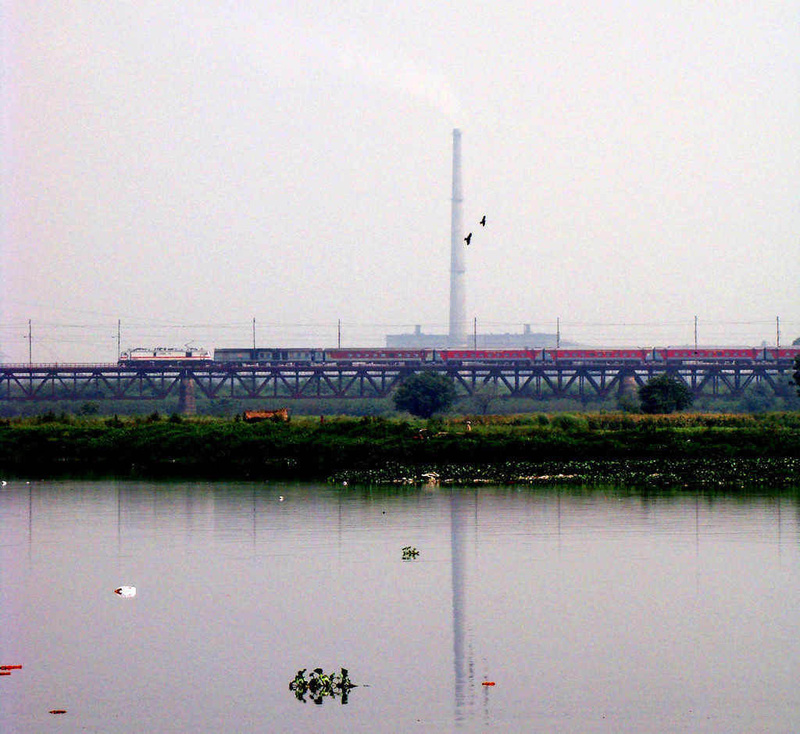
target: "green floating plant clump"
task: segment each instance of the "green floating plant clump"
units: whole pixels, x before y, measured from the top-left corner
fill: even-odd
[[[402,556],[403,560],[407,560],[415,558],[419,556],[419,552],[417,548],[409,546],[402,547]]]
[[[347,668],[341,668],[340,673],[326,674],[322,668],[315,668],[306,679],[306,669],[299,670],[294,678],[289,684],[289,688],[295,695],[298,700],[306,704],[306,695],[314,704],[321,705],[326,697],[334,699],[339,698],[343,705],[348,704],[348,696],[351,689],[358,686],[350,680]]]

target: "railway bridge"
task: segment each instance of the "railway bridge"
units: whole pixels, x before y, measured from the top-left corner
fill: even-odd
[[[45,401],[159,400],[178,398],[183,410],[190,412],[195,399],[347,399],[386,398],[407,375],[422,368],[398,364],[279,364],[256,366],[208,363],[187,365],[51,364],[0,364],[0,402]],[[582,399],[609,397],[643,385],[653,376],[666,373],[684,382],[695,396],[739,396],[748,388],[760,384],[779,396],[792,380],[793,361],[787,360],[704,361],[686,360],[667,364],[598,360],[592,362],[515,364],[495,363],[449,366],[442,364],[425,365],[424,369],[443,373],[452,378],[459,396],[470,396],[488,386],[500,396],[537,399],[572,397]]]

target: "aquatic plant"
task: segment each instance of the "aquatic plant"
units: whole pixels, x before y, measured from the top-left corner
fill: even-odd
[[[322,668],[315,668],[306,679],[306,669],[299,670],[294,678],[289,684],[289,688],[298,700],[306,704],[306,695],[314,704],[321,705],[325,697],[335,699],[339,697],[342,705],[347,704],[350,690],[358,686],[350,680],[348,670],[342,667],[339,674],[325,674]]]
[[[707,457],[700,455],[691,457],[661,458],[589,459],[565,461],[528,461],[510,460],[488,464],[480,463],[412,466],[414,465],[394,464],[371,470],[353,470],[339,473],[334,476],[339,483],[346,481],[351,485],[372,485],[419,486],[420,472],[434,468],[439,473],[441,486],[524,485],[533,487],[572,486],[600,486],[609,484],[640,487],[670,487],[678,489],[709,489],[739,491],[747,488],[766,487],[774,490],[800,488],[800,459],[779,457],[749,457],[745,456]]]

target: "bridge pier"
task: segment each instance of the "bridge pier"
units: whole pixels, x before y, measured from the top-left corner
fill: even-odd
[[[190,373],[183,372],[180,378],[179,385],[179,390],[178,413],[185,415],[196,415],[196,402],[194,385],[194,381]]]
[[[622,376],[618,383],[618,397],[627,396],[636,397],[638,391],[638,387],[635,375],[631,373],[627,373]]]

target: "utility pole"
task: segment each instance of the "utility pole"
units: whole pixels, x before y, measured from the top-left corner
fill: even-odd
[[[557,322],[556,343],[556,349],[560,349],[560,317],[557,317]]]
[[[256,320],[253,316],[252,325],[253,349],[256,350]]]
[[[698,349],[698,318],[695,314],[694,321],[694,345],[695,353]]]
[[[474,317],[473,330],[473,349],[477,351],[477,317]]]
[[[781,337],[780,328],[780,317],[776,315],[776,347],[780,349],[780,335]]]
[[[32,365],[32,330],[31,321],[29,318],[28,323],[28,337],[27,337],[29,344],[29,366]]]
[[[341,349],[341,319],[338,319],[337,326],[337,348]]]
[[[121,319],[118,319],[117,338],[117,361],[119,362],[121,355]]]

